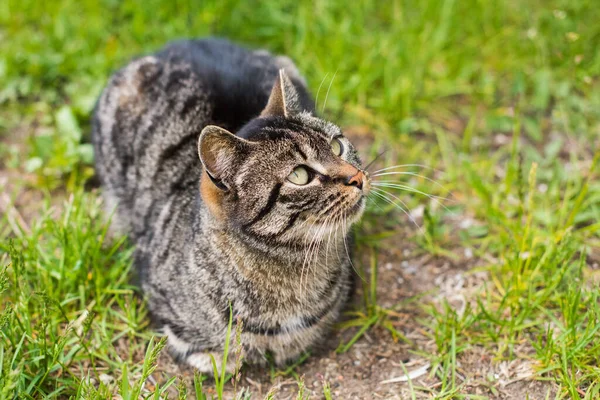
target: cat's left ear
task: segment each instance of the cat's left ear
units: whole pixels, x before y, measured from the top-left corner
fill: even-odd
[[[237,172],[239,165],[244,158],[251,150],[253,143],[237,136],[222,128],[212,125],[208,125],[202,131],[198,143],[198,150],[199,156],[204,167],[209,176],[216,186],[224,190],[228,188],[228,182],[234,178]]]
[[[260,116],[265,117],[274,116],[287,117],[302,112],[298,93],[294,85],[283,69],[281,69],[273,87],[265,109],[261,112]]]

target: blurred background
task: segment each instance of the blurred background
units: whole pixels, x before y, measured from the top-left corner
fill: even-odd
[[[389,185],[393,195],[375,200],[357,233],[357,267],[363,276],[351,318],[341,325],[326,358],[313,357],[289,371],[252,374],[250,380],[268,386],[280,379],[305,375],[318,395],[325,395],[324,382],[331,382],[333,394],[362,397],[379,389],[381,394],[444,399],[476,392],[485,398],[524,398],[597,398],[600,388],[600,306],[598,300],[600,249],[600,185],[598,164],[600,143],[600,5],[595,0],[355,0],[278,1],[5,0],[0,3],[0,212],[0,304],[0,393],[38,397],[75,395],[78,390],[100,387],[106,395],[117,392],[126,365],[132,382],[141,377],[151,354],[143,355],[152,334],[143,303],[129,280],[129,249],[124,240],[104,243],[106,231],[93,181],[93,153],[89,140],[91,111],[110,74],[138,55],[153,52],[170,40],[215,35],[291,57],[306,77],[321,114],[341,125],[359,146],[367,162],[384,151],[377,166],[412,164],[401,177],[405,190]],[[426,368],[426,380],[411,386],[390,386],[381,382],[401,375],[407,358]],[[162,367],[157,377],[191,374]],[[340,366],[339,372],[325,372],[321,359]],[[387,354],[362,360],[354,346],[369,354]]]

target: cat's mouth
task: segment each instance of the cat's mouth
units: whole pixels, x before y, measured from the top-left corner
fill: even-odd
[[[304,229],[304,235],[308,238],[313,240],[318,237],[327,237],[333,235],[345,234],[353,224],[359,221],[362,216],[365,209],[367,196],[363,192],[343,203],[338,207],[325,215],[315,218],[308,217],[301,225]]]
[[[357,215],[359,219],[361,217],[365,207],[366,203],[367,196],[363,194],[362,193],[355,202],[355,203],[348,208],[348,215]]]

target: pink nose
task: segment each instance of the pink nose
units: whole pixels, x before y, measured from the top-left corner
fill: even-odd
[[[355,175],[351,176],[349,176],[345,182],[346,187],[347,186],[356,186],[357,188],[362,190],[364,180],[364,176],[363,172],[359,170]]]

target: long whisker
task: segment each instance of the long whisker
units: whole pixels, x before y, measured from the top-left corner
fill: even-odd
[[[443,204],[440,200],[447,201],[452,201],[448,199],[443,197],[428,194],[408,186],[388,183],[372,183],[373,186],[388,188],[394,188],[423,195],[427,197],[443,208],[452,215],[455,215],[455,212],[451,210]]]
[[[329,73],[327,73],[322,80],[318,88],[317,94],[316,95],[315,106],[315,110],[319,109],[318,108],[318,104],[319,94],[322,86],[324,82],[327,78],[329,75]]]
[[[323,231],[330,227],[330,222],[334,215],[329,215],[321,225],[318,231],[318,236],[319,240],[316,243],[316,245],[311,254],[309,263],[308,267],[309,271],[307,271],[307,278],[304,285],[308,285],[308,274],[312,267],[313,273],[313,279],[316,280],[317,272],[318,267],[321,248],[322,244],[323,244],[323,240],[321,240],[323,236]]]
[[[370,192],[368,196],[367,197],[367,201],[372,200],[372,204],[374,204],[380,211],[385,212],[385,211],[378,203],[373,196],[372,198],[371,195],[371,194],[375,194]],[[374,188],[371,188],[371,191],[375,191],[378,189]]]
[[[338,235],[338,231],[341,225],[341,213],[340,215],[336,221],[335,232],[334,244],[335,244],[337,260],[339,262],[341,259],[339,255]]]
[[[372,193],[385,201],[401,210],[409,219],[419,230],[422,235],[424,233],[422,228],[415,220],[410,213],[410,209],[409,208],[404,201],[403,201],[398,197],[390,193],[382,191],[376,189],[372,189]],[[394,201],[390,200],[387,196],[391,196],[392,197],[403,204],[406,209],[401,206]]]
[[[373,174],[376,174],[380,172],[390,170],[396,168],[397,168],[418,167],[428,169],[435,171],[439,171],[431,167],[421,164],[400,164],[402,165],[397,165],[384,168],[373,172]]]
[[[399,189],[423,195],[431,199],[447,201],[453,201],[445,197],[439,196],[434,195],[423,192],[419,190],[406,185],[399,184],[395,182],[389,181],[376,181],[371,183],[372,186],[375,186]],[[440,203],[440,205],[444,205]]]
[[[313,215],[314,221],[313,223],[315,223],[329,210],[325,209],[324,209],[314,216]],[[294,229],[298,230],[306,224],[309,220],[310,219],[306,219]]]
[[[426,180],[438,186],[444,190],[451,195],[452,195],[451,191],[436,181],[423,175],[412,172],[404,171],[406,172],[386,172],[372,175],[373,178],[390,175],[406,175],[418,177]]]
[[[367,165],[364,169],[366,171],[368,171],[368,168],[373,165],[374,162],[378,160],[381,156],[387,152],[387,149],[381,152],[370,162]]]
[[[382,190],[376,189],[372,189],[373,194],[379,198],[401,210],[407,217],[412,220],[412,218],[410,215],[410,210],[406,203],[400,199],[400,198]],[[402,206],[389,198],[388,196],[393,197],[398,201],[404,206]],[[418,223],[416,227],[419,227]]]
[[[323,241],[319,239],[318,244],[316,250],[314,253],[315,258],[315,262],[310,264],[309,267],[310,269],[312,265],[313,273],[313,279],[316,280],[317,272],[317,265],[319,262],[320,253],[321,247]],[[333,216],[329,216],[322,225],[321,229],[319,231],[319,237],[321,238],[322,235],[322,231],[328,228],[329,226],[329,222]],[[307,278],[306,284],[308,284],[308,280]]]
[[[322,111],[322,113],[324,113],[328,97],[332,84],[338,72],[338,70],[337,69],[333,76],[330,82],[326,95],[323,106]]]
[[[406,191],[416,193],[423,195],[427,197],[446,210],[450,215],[455,215],[455,212],[451,210],[439,200],[448,201],[452,201],[446,198],[428,194],[408,186],[385,183],[381,184],[374,185],[379,187],[390,188],[400,189]]]
[[[331,237],[332,231],[332,229],[330,229],[329,232],[327,243],[325,251],[325,262],[326,268],[328,265],[328,261],[329,245]],[[332,224],[334,227],[337,219],[337,216],[334,215],[332,223]]]
[[[307,261],[307,257],[314,242],[316,237],[316,232],[315,232],[309,242],[309,244],[305,251],[306,251],[303,261],[301,269],[300,283],[300,287],[302,287],[302,282],[304,273],[305,265]],[[316,224],[317,220],[313,221],[308,231],[308,233],[310,233],[310,229]]]
[[[350,254],[347,242],[347,238],[349,234],[349,232],[347,228],[347,216],[345,211],[344,210],[343,217],[343,233],[344,235],[343,240],[346,253],[350,264],[355,273],[359,276],[361,276],[362,275],[358,272],[353,263]]]

